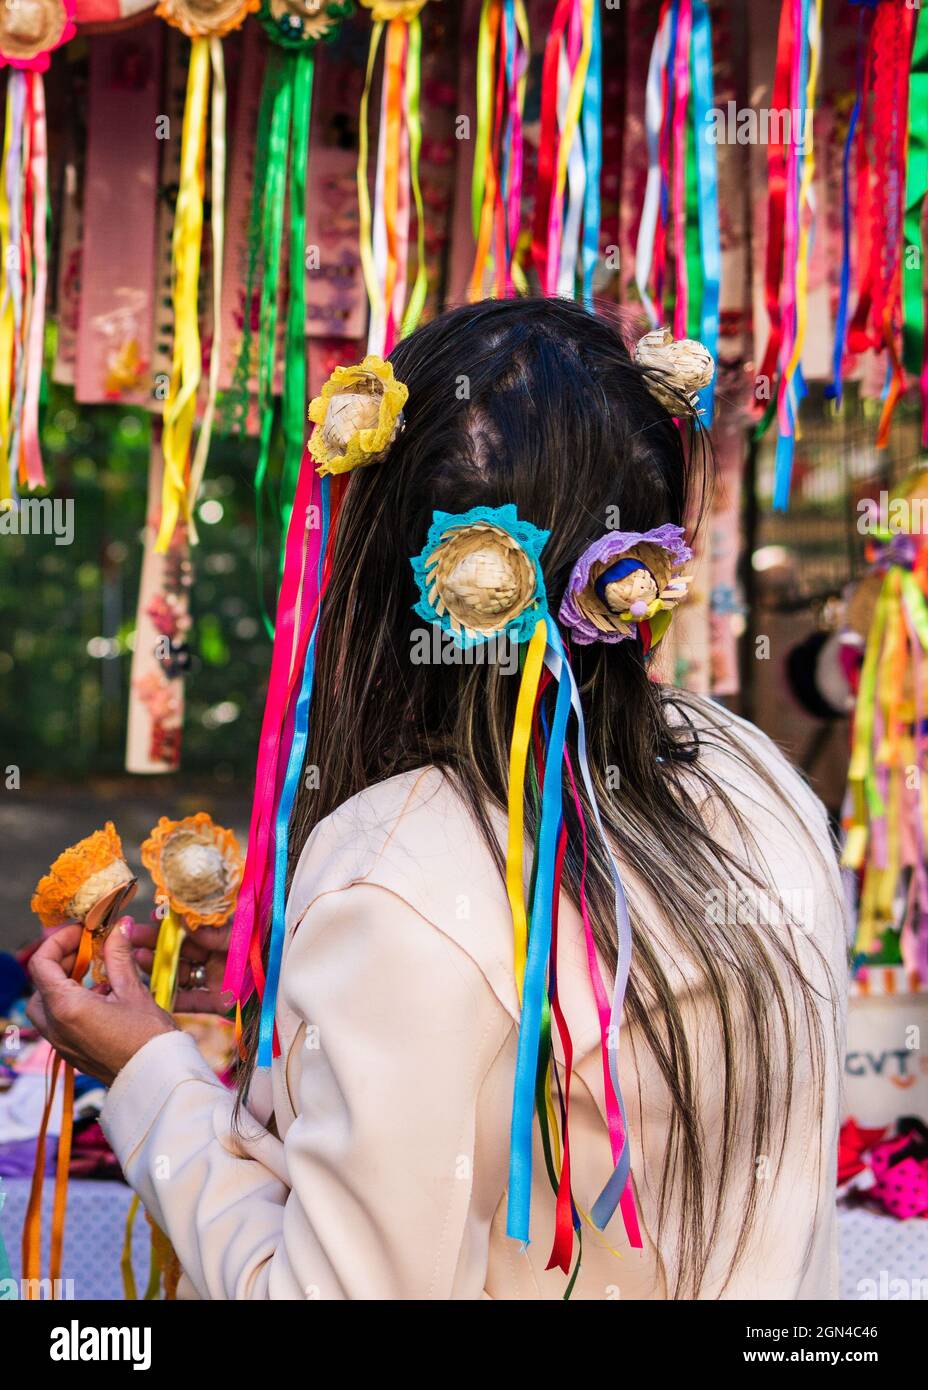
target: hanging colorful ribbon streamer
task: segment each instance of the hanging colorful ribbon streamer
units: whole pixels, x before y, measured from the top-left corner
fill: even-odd
[[[420,177],[422,132],[420,108],[422,35],[420,14],[427,0],[361,0],[371,12],[373,23],[359,117],[360,134],[357,174],[360,222],[360,257],[370,308],[368,353],[387,356],[398,339],[412,332],[420,321],[428,291],[428,272],[425,251],[425,219]],[[375,176],[375,206],[372,214],[368,185],[369,141],[369,106],[378,53],[385,34],[379,134]],[[412,289],[406,299],[410,217],[413,206],[416,217],[417,264]]]
[[[629,1183],[630,1165],[626,1117],[619,1084],[617,1058],[618,1033],[631,959],[631,928],[621,879],[598,810],[588,762],[581,699],[556,625],[551,617],[537,623],[524,664],[510,753],[509,834],[507,845],[507,891],[513,916],[515,977],[522,1008],[513,1103],[506,1233],[528,1243],[532,1177],[532,1130],[540,1052],[545,1027],[546,983],[556,972],[556,956],[552,958],[556,871],[563,814],[562,798],[565,769],[577,794],[566,748],[567,722],[572,711],[576,721],[579,775],[594,815],[595,828],[609,864],[614,886],[618,949],[618,959],[612,1004],[607,1024],[602,1016],[604,1057],[608,1057],[607,1111],[617,1118],[610,1124],[615,1170],[593,1208],[592,1222],[602,1230],[620,1206],[631,1246],[642,1244]],[[524,787],[532,717],[543,667],[557,685],[557,697],[546,754],[530,913],[526,919],[522,866]],[[566,1222],[566,1198],[562,1198],[561,1222],[551,1261],[564,1269],[570,1257],[569,1231],[574,1221]],[[570,1156],[566,1133],[561,1144],[562,1164]],[[595,991],[598,973],[590,960]]]
[[[899,339],[902,315],[903,234],[905,214],[909,79],[913,50],[914,11],[909,7],[880,0],[870,29],[866,68],[863,116],[858,133],[858,191],[857,208],[859,276],[858,302],[848,333],[848,347],[853,354],[867,350],[886,351],[888,380],[877,435],[877,448],[886,447],[892,416],[905,385]]]
[[[528,20],[523,0],[484,0],[481,11],[477,57],[477,120],[471,192],[472,224],[476,250],[468,293],[472,301],[481,298],[486,291],[487,267],[493,259],[492,287],[496,297],[507,297],[527,289],[524,270],[518,260],[524,155],[523,117],[530,44]]]
[[[257,9],[258,0],[220,0],[207,22],[193,0],[160,0],[156,13],[192,41],[183,121],[179,181],[172,236],[172,301],[174,324],[171,377],[164,409],[162,448],[164,459],[161,517],[155,550],[165,554],[179,521],[187,527],[190,543],[197,542],[194,507],[206,465],[216,405],[220,362],[221,291],[224,235],[226,89],[221,38],[238,27]],[[204,216],[206,141],[211,88],[211,203],[213,330],[207,399],[193,462],[191,452],[202,372],[199,312],[199,286]]]
[[[541,127],[532,240],[532,258],[543,294],[573,293],[579,276],[584,298],[591,304],[593,271],[598,254],[601,163],[601,141],[594,127],[600,126],[602,92],[601,45],[598,15],[593,0],[558,0],[545,47],[542,76]]]
[[[769,392],[769,404],[754,434],[759,438],[776,416],[778,428],[773,507],[783,511],[788,505],[798,424],[798,408],[806,390],[801,365],[807,322],[808,265],[814,224],[813,180],[815,168],[812,120],[820,61],[822,24],[822,0],[783,0],[780,16],[772,106],[778,121],[778,139],[771,140],[768,149],[768,205],[765,295],[768,318],[768,338],[758,379]]]
[[[855,145],[858,122],[864,97],[864,82],[868,44],[868,21],[872,16],[874,5],[871,0],[863,0],[860,6],[857,43],[857,85],[854,105],[850,116],[842,163],[842,259],[832,361],[832,381],[825,389],[825,397],[834,401],[840,410],[843,400],[843,377],[847,340],[851,271],[851,158]]]
[[[648,155],[648,174],[636,248],[635,276],[640,300],[653,328],[669,320],[676,338],[697,337],[715,357],[718,343],[721,248],[719,224],[717,148],[712,131],[714,104],[711,16],[705,0],[667,0],[661,11],[648,67],[645,120]],[[714,381],[699,393],[699,406],[705,425],[712,425]]]
[[[922,445],[928,448],[928,374],[926,370],[924,297],[925,293],[924,260],[926,249],[922,227],[924,201],[928,187],[928,15],[923,7],[917,15],[909,78],[909,103],[908,160],[905,199],[903,271],[903,359],[906,369],[920,380],[922,400]]]
[[[4,274],[0,311],[0,504],[15,503],[20,488],[44,487],[46,482],[40,453],[38,416],[43,374],[48,258],[47,240],[48,194],[48,166],[44,79],[52,52],[75,36],[75,0],[60,0],[32,11],[24,23],[15,5],[0,9],[0,68],[11,68],[6,87],[6,113],[0,193],[0,250]]]
[[[345,16],[351,12],[351,3],[330,3],[322,8],[291,6],[283,11],[269,0],[262,0],[259,17],[272,42],[260,102],[255,165],[256,171],[249,228],[249,254],[243,332],[233,383],[226,400],[226,427],[245,429],[253,376],[257,378],[259,454],[255,474],[259,598],[266,631],[273,636],[273,625],[267,612],[263,582],[263,541],[269,466],[275,416],[278,358],[278,320],[282,266],[288,264],[288,296],[283,310],[284,328],[282,383],[283,469],[280,486],[281,559],[285,562],[285,542],[303,456],[306,410],[306,185],[316,44],[334,39]],[[257,349],[251,331],[252,311],[260,283]],[[290,206],[289,238],[284,237],[284,214]]]

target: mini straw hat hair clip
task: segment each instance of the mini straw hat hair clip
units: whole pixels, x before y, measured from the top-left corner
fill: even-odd
[[[309,452],[319,466],[317,470],[320,474],[337,474],[381,462],[404,426],[403,409],[408,398],[408,388],[394,377],[392,364],[375,355],[368,355],[357,366],[337,366],[309,408],[309,420],[316,425],[309,442]]]
[[[449,631],[461,647],[468,647],[505,634],[518,641],[529,640],[539,619],[544,617],[548,610],[539,556],[550,534],[519,518],[515,505],[493,509],[480,506],[458,515],[436,511],[422,553],[410,561],[421,596],[414,612]]]
[[[701,413],[698,401],[699,392],[710,384],[715,372],[715,363],[709,350],[701,343],[692,339],[674,339],[669,329],[657,328],[645,334],[637,343],[634,354],[635,361],[645,370],[646,384],[653,397],[673,415],[678,417],[683,413],[697,416]],[[681,404],[685,404],[686,410],[681,412]]]
[[[691,577],[681,571],[693,556],[682,528],[670,523],[644,532],[608,531],[585,549],[573,567],[559,611],[560,621],[569,628],[579,646],[598,641],[613,644],[638,636],[646,654],[656,646],[668,628],[674,609],[686,597]]]

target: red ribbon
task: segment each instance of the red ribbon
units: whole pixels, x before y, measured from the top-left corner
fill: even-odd
[[[782,141],[769,143],[767,161],[768,191],[767,239],[765,273],[765,302],[769,325],[769,335],[758,379],[772,384],[776,373],[783,331],[780,297],[784,266],[785,220],[787,181],[786,144]],[[794,33],[792,4],[786,0],[781,8],[772,99],[772,108],[779,113],[789,110],[790,104],[793,43],[801,42],[801,36]],[[779,129],[783,133],[784,123],[781,118]]]

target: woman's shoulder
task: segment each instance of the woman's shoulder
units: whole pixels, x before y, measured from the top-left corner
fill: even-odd
[[[691,744],[696,754],[683,779],[689,793],[699,805],[703,822],[718,845],[746,864],[773,895],[787,903],[792,917],[804,924],[809,935],[838,958],[844,953],[848,929],[847,908],[834,834],[826,808],[804,776],[770,737],[745,719],[704,698],[669,690],[666,697],[673,707],[671,719],[681,737]]]
[[[485,838],[451,778],[437,767],[424,767],[379,782],[354,795],[317,824],[304,847],[292,882],[288,903],[288,925],[292,931],[319,898],[363,885],[387,892],[432,925],[477,963],[507,1010],[517,1017],[518,1007],[512,974],[511,921],[504,883]],[[506,818],[492,810],[489,819],[503,837]]]
[[[699,772],[708,772],[721,789],[738,804],[747,802],[761,810],[777,811],[790,806],[803,818],[819,839],[829,840],[828,815],[822,802],[802,773],[775,741],[754,724],[708,698],[677,690],[666,690],[665,707],[669,722],[679,738],[693,749],[693,767]]]

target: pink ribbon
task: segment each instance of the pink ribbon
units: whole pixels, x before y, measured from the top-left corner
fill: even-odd
[[[26,483],[31,488],[45,486],[45,477],[40,452],[38,426],[38,407],[43,365],[47,276],[46,220],[47,216],[47,173],[48,169],[44,85],[41,73],[33,72],[26,77],[31,86],[31,142],[30,161],[33,195],[32,222],[32,249],[34,261],[34,282],[26,348],[27,355],[22,430],[22,452]]]
[[[280,590],[268,692],[263,716],[245,870],[233,926],[223,986],[242,1002],[251,995],[255,983],[249,976],[248,958],[252,940],[266,908],[268,869],[271,860],[276,793],[282,744],[286,741],[287,714],[292,687],[302,671],[301,651],[304,656],[318,595],[319,552],[321,537],[319,498],[320,481],[308,452],[301,465],[286,542],[284,568]]]
[[[674,58],[674,82],[675,90],[672,126],[673,162],[674,242],[676,267],[676,290],[674,308],[674,336],[685,339],[687,333],[688,293],[686,246],[686,166],[687,120],[689,103],[690,43],[692,20],[691,0],[681,0]]]

